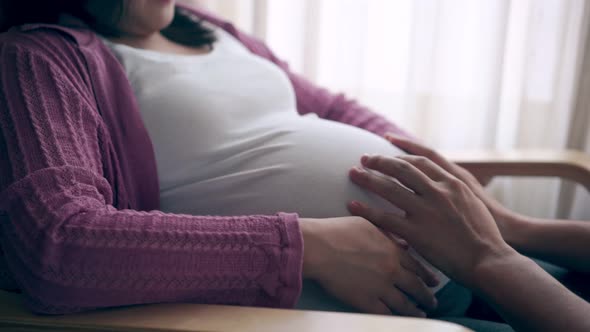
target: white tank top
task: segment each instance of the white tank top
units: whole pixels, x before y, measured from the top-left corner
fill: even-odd
[[[143,119],[154,145],[160,186],[161,209],[167,212],[197,215],[233,215],[274,214],[278,212],[296,212],[302,217],[317,218],[347,216],[346,202],[354,199],[391,209],[391,204],[358,188],[348,178],[349,168],[360,164],[360,158],[364,153],[373,154],[398,155],[401,151],[382,138],[364,130],[352,126],[318,118],[315,114],[300,116],[297,111],[294,89],[285,73],[274,64],[252,53],[231,35],[219,29],[215,31],[218,38],[211,53],[201,55],[184,55],[168,54],[107,42],[124,67],[135,93]]]

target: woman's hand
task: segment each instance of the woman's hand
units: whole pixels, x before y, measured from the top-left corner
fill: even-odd
[[[492,216],[484,204],[466,184],[425,157],[413,156],[392,157],[374,156],[363,156],[362,161],[363,167],[382,173],[378,175],[358,167],[353,169],[350,174],[352,181],[364,188],[381,196],[405,211],[405,215],[396,215],[372,208],[360,202],[351,202],[348,207],[353,214],[364,217],[382,229],[395,233],[403,238],[429,261],[453,278],[467,285],[471,285],[470,277],[478,264],[488,259],[515,252],[503,240]]]
[[[304,241],[304,277],[315,279],[331,294],[342,301],[364,312],[378,314],[396,314],[425,317],[423,310],[433,310],[436,306],[436,300],[428,286],[435,286],[438,282],[432,273],[408,254],[407,249],[402,247],[365,219],[357,217],[344,217],[325,219],[299,219]]]
[[[508,243],[512,242],[513,235],[511,231],[515,230],[519,228],[520,221],[523,217],[505,207],[485,191],[479,180],[470,172],[464,168],[450,161],[435,151],[425,146],[418,143],[396,135],[389,134],[384,137],[394,145],[408,153],[408,154],[425,157],[429,159],[443,169],[464,182],[473,192],[487,207],[493,216],[502,235]]]

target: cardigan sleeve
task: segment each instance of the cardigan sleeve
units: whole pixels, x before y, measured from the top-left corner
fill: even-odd
[[[190,302],[285,307],[292,307],[300,294],[303,245],[296,214],[288,214],[221,217],[166,214],[158,211],[144,212],[118,209],[113,206],[113,188],[102,173],[107,164],[104,156],[109,140],[92,99],[92,93],[82,79],[76,80],[62,60],[17,45],[0,46],[0,208],[2,259],[25,296],[32,310],[38,313],[58,314],[104,307],[151,303],[191,301]]]
[[[297,101],[297,109],[300,114],[315,113],[321,118],[344,123],[367,130],[381,136],[387,133],[393,133],[410,138],[414,139],[414,137],[402,128],[354,100],[341,93],[337,94],[318,86],[302,76],[291,71],[287,63],[276,56],[268,46],[263,42],[235,28],[232,24],[222,22],[221,26],[236,37],[248,48],[254,53],[274,63],[282,69],[288,76],[295,90]]]

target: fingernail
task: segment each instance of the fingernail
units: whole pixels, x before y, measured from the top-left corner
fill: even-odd
[[[440,281],[438,277],[437,276],[433,276],[433,282],[435,285],[436,286],[440,284]]]
[[[357,173],[360,174],[365,174],[366,172],[367,171],[363,168],[356,166],[352,168],[352,170]]]
[[[350,204],[353,208],[359,209],[363,208],[363,204],[357,201],[351,201]]]
[[[409,249],[409,243],[408,245],[407,241],[403,240],[399,240],[398,243],[402,248],[406,250]]]
[[[369,155],[365,154],[361,157],[361,162],[363,165],[366,164],[370,157]]]

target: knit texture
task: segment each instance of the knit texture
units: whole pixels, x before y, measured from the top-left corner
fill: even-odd
[[[300,294],[303,245],[296,214],[284,213],[268,216],[259,215],[226,217],[175,215],[157,212],[159,193],[153,148],[141,119],[133,93],[121,65],[95,34],[86,29],[44,25],[28,25],[0,35],[0,219],[1,225],[0,286],[4,289],[21,289],[34,312],[49,314],[69,313],[97,308],[136,304],[187,301],[191,302],[282,307],[292,307]],[[379,116],[340,95],[333,95],[290,72],[285,64],[277,59],[264,44],[238,31],[230,24],[203,12],[192,12],[227,30],[253,52],[274,62],[287,72],[297,92],[298,111],[303,114],[314,111],[324,118],[351,124],[381,134],[387,131],[403,132]]]

